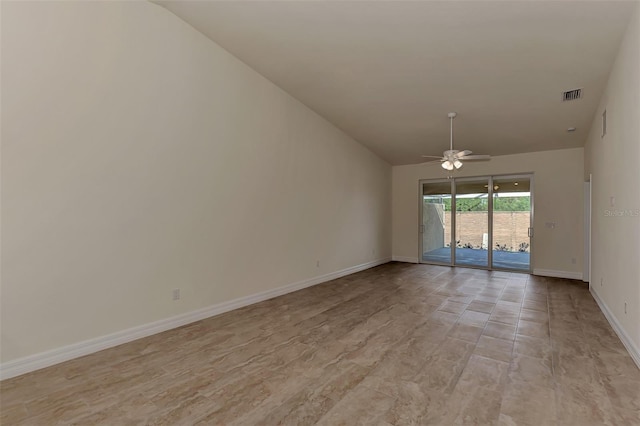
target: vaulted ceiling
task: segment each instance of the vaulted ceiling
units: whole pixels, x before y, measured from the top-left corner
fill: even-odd
[[[449,140],[448,112],[459,112],[455,122],[455,148],[472,150],[476,153],[497,155],[583,146],[634,2],[591,1],[469,2],[415,2],[217,1],[155,1],[174,13],[270,80],[389,162],[396,165],[422,162],[421,154],[438,155],[447,148]],[[562,103],[562,91],[583,87],[583,99]],[[568,127],[576,127],[576,132],[567,132]]]

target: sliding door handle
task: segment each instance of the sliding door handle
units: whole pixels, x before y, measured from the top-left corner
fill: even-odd
[[[530,227],[528,229],[528,237],[533,237],[533,229],[534,228]]]

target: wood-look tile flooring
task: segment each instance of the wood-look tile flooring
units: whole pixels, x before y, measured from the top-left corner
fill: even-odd
[[[68,362],[1,382],[2,425],[78,424],[261,425],[291,424],[352,425],[496,424],[512,425],[640,425],[640,372],[594,302],[585,283],[499,272],[392,263]]]

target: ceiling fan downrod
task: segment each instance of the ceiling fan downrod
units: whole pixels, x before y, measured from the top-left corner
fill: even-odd
[[[448,116],[450,120],[450,150],[444,153],[446,159],[441,165],[444,169],[450,171],[461,168],[463,164],[459,159],[455,158],[455,154],[453,150],[453,119],[457,116],[457,112],[449,112]]]
[[[453,151],[453,120],[457,115],[457,113],[455,112],[451,112],[447,114],[450,119],[450,150]]]

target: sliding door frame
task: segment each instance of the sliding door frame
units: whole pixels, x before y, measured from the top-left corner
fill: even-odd
[[[524,173],[520,173],[497,175],[492,175],[491,178],[504,179],[508,179],[525,178],[529,179],[530,217],[528,233],[529,241],[529,269],[525,271],[521,269],[495,268],[491,263],[491,270],[526,273],[533,274],[533,263],[534,227],[534,176],[533,172],[528,172]],[[493,222],[493,210],[491,216],[491,222]],[[493,191],[493,182],[490,187]],[[493,246],[491,246],[491,250],[493,253]],[[491,196],[492,202],[493,205],[493,196]]]
[[[485,175],[475,176],[466,176],[458,178],[437,179],[423,179],[419,180],[419,219],[418,217],[419,252],[418,263],[446,266],[455,266],[478,269],[525,273],[532,274],[534,262],[533,248],[534,244],[534,172],[524,172],[522,173]],[[529,270],[522,270],[493,267],[493,211],[494,179],[508,179],[510,178],[529,178],[530,209],[530,218],[528,235],[529,237]],[[456,265],[456,246],[455,242],[457,237],[456,232],[456,182],[461,181],[486,178],[488,182],[487,194],[488,202],[488,262],[487,267],[478,266]],[[445,182],[450,182],[451,188],[451,216],[450,233],[451,241],[449,242],[451,251],[450,259],[450,263],[436,262],[428,262],[423,260],[423,238],[424,226],[423,222],[424,184],[435,183],[442,183]]]
[[[455,259],[455,246],[452,240],[450,244],[451,253],[450,257],[451,261],[450,263],[438,262],[425,262],[423,259],[423,239],[424,227],[423,218],[424,202],[423,185],[426,183],[441,183],[450,182],[450,192],[452,209],[454,209],[454,204],[453,200],[455,195],[455,186],[452,179],[442,178],[440,179],[428,179],[419,181],[419,207],[418,228],[419,252],[418,263],[425,263],[443,266],[452,266]],[[452,223],[455,228],[455,210],[452,211]],[[450,233],[453,240],[455,238],[454,233]]]

